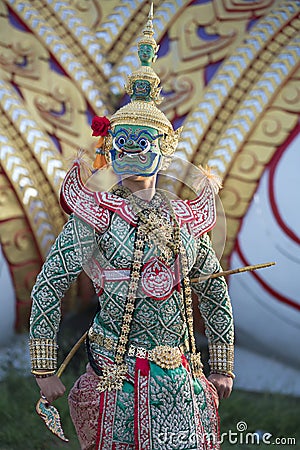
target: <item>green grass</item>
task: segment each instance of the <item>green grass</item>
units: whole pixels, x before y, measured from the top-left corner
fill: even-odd
[[[65,434],[71,441],[67,444],[64,443],[47,430],[42,420],[35,411],[35,405],[39,397],[39,390],[33,377],[20,377],[13,373],[10,376],[0,383],[0,450],[57,450],[61,449],[70,450],[78,450],[80,449],[72,423],[68,413],[68,408],[66,396],[65,396],[54,403],[59,410],[63,427]],[[64,382],[69,390],[75,378],[72,374],[64,375]]]
[[[41,418],[38,417],[35,411],[35,404],[39,397],[39,392],[33,377],[20,377],[14,372],[0,383],[0,450],[76,450],[80,449],[71,420],[69,416],[66,396],[56,402],[55,406],[59,409],[64,430],[66,435],[71,441],[67,444],[61,442],[47,430]],[[248,427],[247,432],[253,432],[257,430],[262,430],[270,433],[275,437],[296,437],[297,445],[261,445],[231,444],[226,437],[221,450],[250,449],[267,449],[278,448],[300,450],[300,408],[299,399],[291,397],[278,395],[249,393],[235,390],[229,400],[222,401],[220,408],[221,424],[222,432],[237,431],[236,426],[238,422],[243,421],[247,423]],[[62,378],[68,390],[71,387],[77,375],[69,369]]]

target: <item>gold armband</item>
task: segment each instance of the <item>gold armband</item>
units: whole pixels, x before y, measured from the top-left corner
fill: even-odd
[[[57,366],[57,349],[58,347],[55,340],[51,339],[35,339],[30,339],[29,344],[31,362],[32,372],[39,370],[44,371],[55,371]]]
[[[209,362],[211,373],[233,374],[234,358],[234,346],[229,344],[223,343],[213,343],[209,345],[209,355],[210,357]]]

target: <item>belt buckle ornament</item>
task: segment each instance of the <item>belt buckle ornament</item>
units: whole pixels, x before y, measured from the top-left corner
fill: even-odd
[[[106,366],[102,369],[102,375],[99,377],[100,379],[96,390],[100,392],[115,390],[121,390],[127,374],[128,369],[126,364],[122,364],[118,365],[117,364],[114,364]]]
[[[181,356],[181,352],[178,347],[162,346],[156,346],[151,352],[151,360],[159,366],[163,368],[170,369],[174,369],[180,367],[182,363]]]

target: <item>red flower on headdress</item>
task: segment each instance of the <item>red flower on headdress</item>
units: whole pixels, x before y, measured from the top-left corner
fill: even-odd
[[[103,137],[108,135],[108,131],[110,128],[110,122],[108,118],[104,116],[103,117],[95,116],[94,116],[92,120],[92,122],[91,127],[93,131],[92,136],[101,136]]]

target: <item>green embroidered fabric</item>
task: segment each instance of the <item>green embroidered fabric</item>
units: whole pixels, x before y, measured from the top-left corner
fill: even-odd
[[[30,339],[48,338],[56,340],[61,317],[60,303],[65,293],[84,268],[89,266],[92,256],[103,269],[130,269],[135,230],[130,224],[116,214],[112,214],[110,227],[104,234],[95,236],[94,230],[87,224],[72,215],[54,244],[32,291],[33,302],[30,323]],[[157,301],[146,296],[140,288],[130,335],[130,342],[149,349],[157,345],[169,345],[174,347],[184,344],[187,334],[181,297],[176,290],[165,300]],[[198,294],[200,311],[205,321],[207,337],[210,343],[233,344],[233,323],[231,306],[225,281],[220,278],[192,284],[192,288]],[[95,332],[114,339],[118,338],[128,287],[128,279],[119,281],[106,281],[103,292],[99,295],[100,311],[95,318],[93,327]],[[181,233],[191,268],[191,277],[203,276],[220,270],[220,265],[214,253],[208,234],[195,240],[184,226]],[[144,258],[145,262],[154,257],[156,249],[146,245]],[[105,350],[105,354],[113,358],[113,353]],[[95,351],[99,350],[96,344],[92,344]]]

